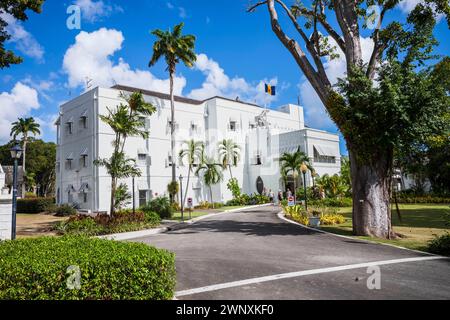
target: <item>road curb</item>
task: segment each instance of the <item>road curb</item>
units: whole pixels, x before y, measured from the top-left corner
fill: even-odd
[[[167,231],[168,231],[168,227],[162,227],[160,228],[148,229],[130,232],[121,233],[106,235],[98,236],[96,237],[100,239],[113,240],[119,241],[132,239],[153,235],[163,233]]]
[[[309,227],[289,219],[285,217],[285,215],[283,211],[281,211],[277,213],[278,218],[289,223],[294,224],[303,228],[321,233],[326,234],[333,236],[360,242],[365,243],[375,244],[387,246],[392,247],[399,249],[405,250],[416,253],[424,254],[426,255],[439,257],[448,258],[448,257],[427,252],[411,249],[391,244],[372,241],[370,240],[360,239],[353,237],[336,234],[326,231],[319,229]]]

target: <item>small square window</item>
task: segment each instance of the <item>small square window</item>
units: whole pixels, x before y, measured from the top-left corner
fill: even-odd
[[[229,126],[230,131],[236,131],[236,121],[230,121]]]

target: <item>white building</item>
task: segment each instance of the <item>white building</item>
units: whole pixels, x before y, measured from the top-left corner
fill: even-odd
[[[104,168],[93,165],[93,160],[111,157],[113,132],[98,116],[106,113],[108,107],[113,108],[124,101],[119,97],[121,92],[141,91],[147,101],[153,104],[158,109],[153,115],[145,119],[146,126],[150,133],[149,138],[129,137],[124,150],[129,157],[135,158],[142,173],[135,181],[136,206],[138,206],[157,196],[167,195],[167,186],[171,179],[170,128],[170,101],[168,95],[124,86],[115,86],[111,88],[95,88],[68,102],[60,107],[60,116],[57,122],[57,203],[77,203],[81,209],[93,211],[108,211],[110,198],[110,178]],[[281,107],[277,110],[268,109],[252,104],[220,97],[214,97],[201,101],[180,97],[175,97],[177,151],[182,147],[183,141],[193,139],[205,142],[207,154],[217,157],[217,143],[224,139],[232,139],[241,146],[241,159],[237,167],[232,167],[233,175],[238,180],[243,192],[249,194],[257,192],[256,181],[260,176],[266,190],[285,190],[284,183],[280,177],[278,158],[282,153],[295,151],[299,148],[309,156],[318,175],[339,173],[340,169],[339,139],[337,135],[305,127],[303,108],[299,106],[290,104]],[[194,204],[204,201],[211,201],[208,190],[201,179],[192,175],[188,188],[188,197],[193,198]],[[230,176],[228,171],[224,171],[224,182],[213,186],[213,202],[224,202],[232,198],[231,193],[226,186]],[[183,189],[185,190],[188,166],[177,159],[173,162],[177,167],[177,176],[181,173],[184,177]],[[131,178],[120,182],[127,183],[131,192],[132,182]],[[312,180],[308,175],[307,184]]]

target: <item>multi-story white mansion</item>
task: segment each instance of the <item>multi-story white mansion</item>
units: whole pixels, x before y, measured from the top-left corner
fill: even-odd
[[[93,160],[111,157],[113,132],[98,116],[106,113],[108,107],[113,108],[124,101],[120,98],[120,93],[140,91],[144,94],[146,100],[158,109],[152,116],[143,119],[150,134],[148,140],[141,137],[129,137],[124,150],[128,156],[136,159],[136,163],[143,175],[135,178],[136,207],[157,196],[167,195],[167,186],[171,179],[171,165],[177,165],[177,178],[181,173],[184,177],[183,187],[185,191],[188,172],[188,166],[177,158],[173,160],[170,151],[170,97],[166,94],[117,85],[111,88],[95,88],[68,102],[60,107],[60,116],[57,122],[57,203],[77,203],[81,209],[94,212],[109,210],[110,194],[110,178],[104,168],[93,164]],[[305,127],[303,108],[296,105],[289,104],[275,110],[263,108],[257,105],[216,96],[202,101],[196,100],[175,96],[177,156],[185,140],[204,141],[208,155],[218,157],[218,142],[224,139],[233,139],[241,147],[241,158],[237,166],[232,168],[233,176],[238,179],[243,192],[249,194],[257,192],[257,179],[266,191],[272,190],[275,194],[280,190],[291,189],[292,177],[286,186],[280,175],[279,162],[280,155],[285,152],[294,152],[299,148],[308,155],[316,171],[320,176],[326,173],[333,174],[340,172],[340,162],[339,139],[337,135]],[[211,201],[208,189],[204,184],[202,179],[192,175],[188,187],[188,196],[193,199],[194,204],[204,201]],[[226,186],[231,174],[225,170],[223,182],[213,186],[213,202],[224,202],[232,198],[231,193]],[[132,178],[123,180],[132,192]],[[308,173],[307,184],[311,184],[311,178]],[[298,176],[297,185],[301,185],[301,180]]]

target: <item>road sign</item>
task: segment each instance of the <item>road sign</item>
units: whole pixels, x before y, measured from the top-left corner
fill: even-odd
[[[192,208],[193,204],[193,199],[192,198],[188,198],[187,201],[188,208]]]
[[[289,196],[288,199],[288,206],[295,206],[294,196],[293,198],[293,196]]]

